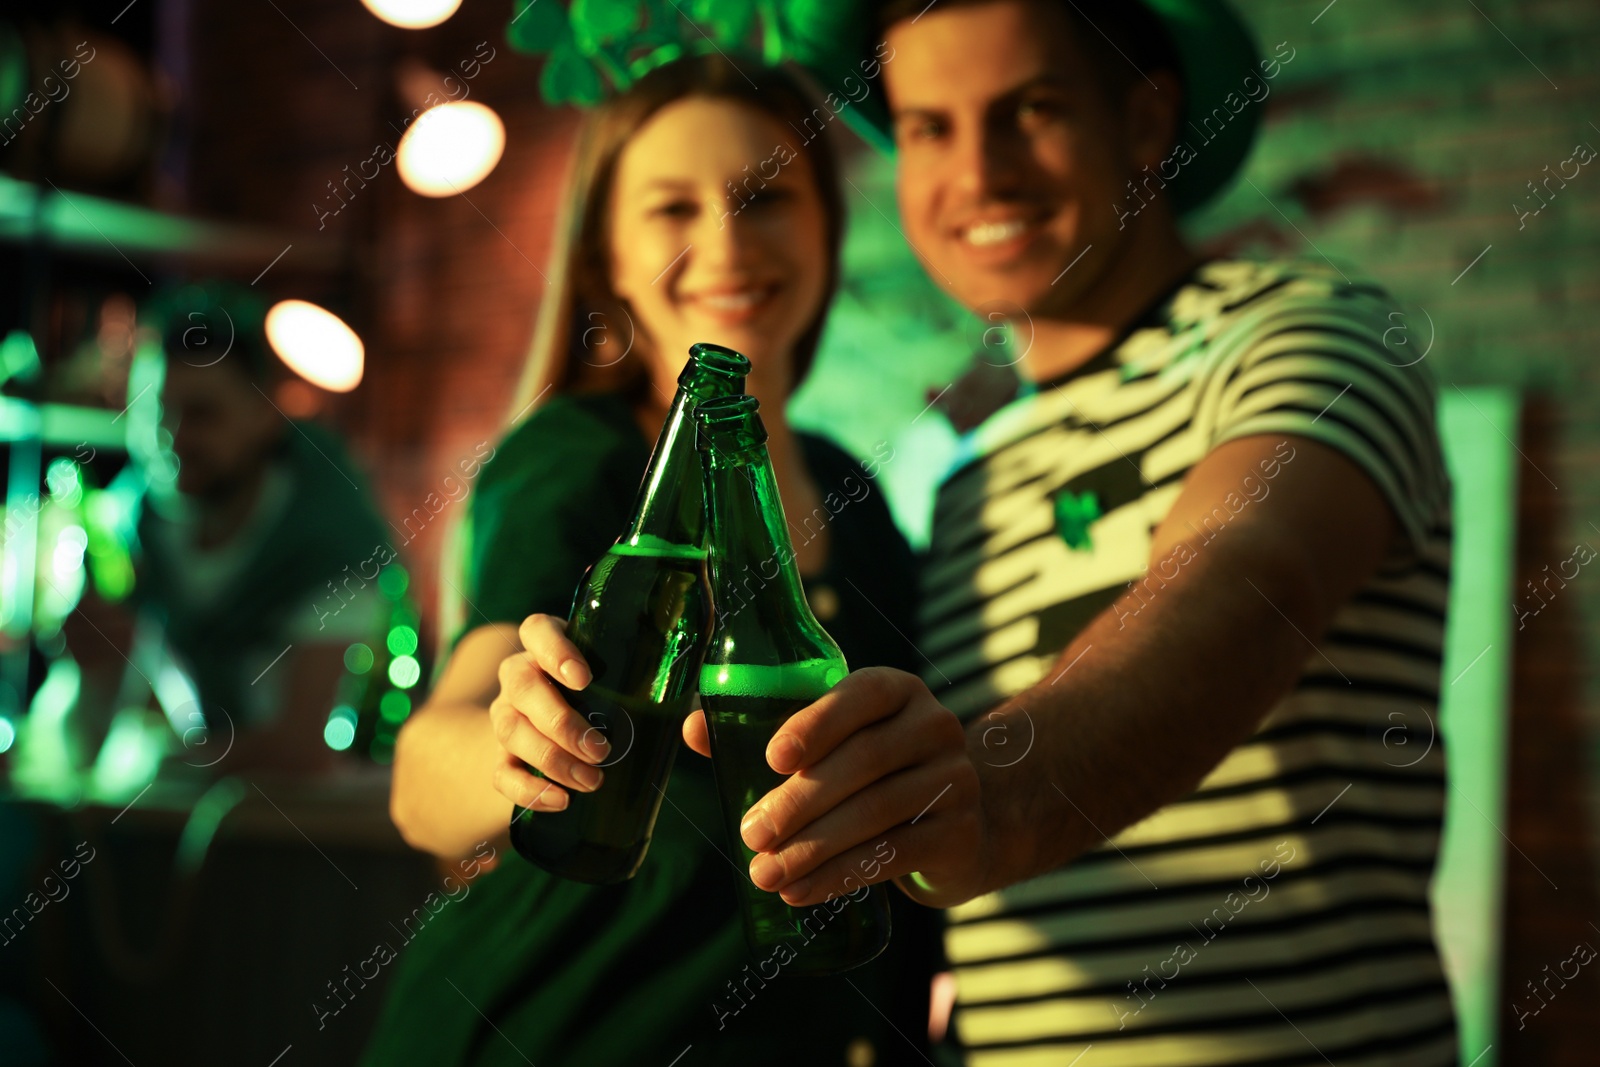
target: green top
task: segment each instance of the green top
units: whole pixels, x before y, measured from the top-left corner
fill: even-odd
[[[473,882],[467,895],[443,907],[408,943],[396,936],[393,986],[362,1063],[393,1064],[612,1067],[684,1067],[769,1063],[844,1064],[847,1044],[861,1036],[874,1044],[877,1064],[926,1064],[910,1041],[924,1042],[929,979],[937,964],[936,914],[897,899],[891,948],[871,964],[836,978],[761,977],[746,951],[709,761],[685,751],[677,761],[648,856],[636,878],[617,886],[593,886],[557,879],[506,851],[498,869]],[[469,628],[541,611],[564,616],[582,575],[626,526],[651,448],[622,397],[600,394],[552,398],[507,437],[480,476],[471,506],[467,582]],[[915,582],[911,554],[893,525],[878,487],[850,457],[818,437],[801,437],[803,454],[830,508],[831,566],[807,584],[813,598],[837,599],[838,609],[825,622],[853,663],[916,667],[916,653],[894,630],[910,633]]]

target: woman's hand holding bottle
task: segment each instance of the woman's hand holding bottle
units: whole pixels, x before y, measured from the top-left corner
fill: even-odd
[[[589,724],[569,705],[557,683],[578,691],[588,685],[592,675],[580,652],[565,636],[566,620],[538,613],[524,620],[518,631],[524,650],[503,659],[499,669],[500,692],[488,708],[495,733],[506,758],[494,771],[494,788],[515,804],[538,811],[561,811],[568,806],[567,788],[589,793],[599,786],[605,773],[597,766],[611,754],[603,732]]]

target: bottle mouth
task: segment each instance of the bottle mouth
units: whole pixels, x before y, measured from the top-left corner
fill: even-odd
[[[756,447],[768,438],[758,412],[759,403],[755,397],[744,394],[735,394],[705,401],[696,408],[695,416],[701,432],[697,435],[697,446],[702,451],[734,452]]]
[[[736,351],[724,346],[703,342],[693,344],[689,351],[691,361],[700,367],[730,378],[746,376],[750,372],[751,364],[747,357]]]

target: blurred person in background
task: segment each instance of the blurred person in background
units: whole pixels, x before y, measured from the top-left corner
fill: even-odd
[[[788,426],[784,405],[810,367],[833,291],[843,218],[833,153],[826,137],[803,143],[795,135],[813,106],[785,73],[709,55],[660,66],[592,113],[584,131],[540,322],[511,426],[473,491],[462,601],[467,618],[428,702],[404,725],[395,750],[392,813],[408,842],[450,861],[492,842],[504,849],[513,805],[558,811],[599,761],[576,744],[586,725],[555,693],[550,678],[586,685],[589,670],[562,635],[574,588],[623,529],[691,343],[713,341],[750,357],[747,392],[758,397],[808,599],[851,663],[913,667],[917,655],[903,636],[914,615],[913,559],[867,469],[829,442]],[[936,939],[932,913],[897,899],[893,939],[883,956],[841,978],[777,978],[746,1001],[733,996],[749,965],[709,763],[688,755],[676,763],[649,853],[636,877],[621,885],[595,886],[556,878],[513,854],[431,921],[407,946],[365,1063],[592,1063],[597,1064],[924,1063]],[[764,159],[762,189],[742,185]]]
[[[313,422],[289,420],[270,398],[287,370],[269,347],[261,299],[235,286],[189,285],[164,295],[153,308],[163,347],[162,424],[170,436],[177,477],[168,483],[152,471],[137,527],[136,579],[131,605],[160,636],[161,651],[187,678],[198,706],[165,707],[188,749],[185,762],[219,773],[252,770],[311,775],[330,768],[334,755],[322,735],[344,673],[344,652],[351,643],[381,636],[383,602],[372,579],[394,553],[365,484],[334,435]],[[108,652],[105,640],[79,629],[72,646],[88,673],[125,670],[127,662]],[[107,606],[86,604],[85,610],[103,616]],[[193,733],[204,721],[204,742]],[[141,672],[156,679],[159,667]]]

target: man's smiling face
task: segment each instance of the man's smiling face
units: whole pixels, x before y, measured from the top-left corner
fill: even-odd
[[[1032,312],[1072,306],[1091,286],[1132,230],[1120,231],[1115,207],[1126,197],[1126,181],[1150,158],[1149,135],[1130,136],[1129,111],[1114,103],[1086,43],[1061,4],[1034,0],[995,0],[931,10],[891,26],[886,39],[895,52],[884,70],[899,156],[897,181],[900,209],[908,237],[934,279],[970,308],[1001,300]]]

